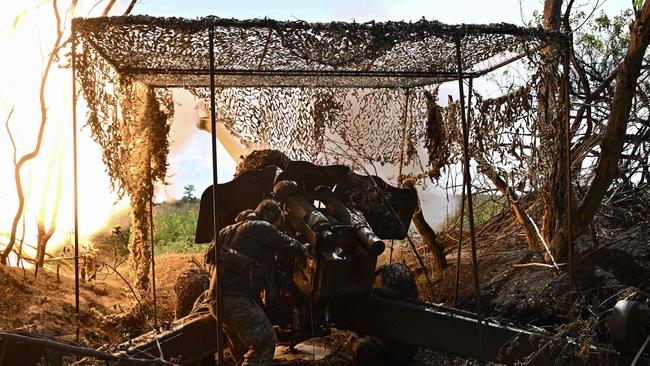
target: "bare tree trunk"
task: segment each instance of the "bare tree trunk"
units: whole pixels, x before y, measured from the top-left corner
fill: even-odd
[[[125,11],[123,15],[130,15],[131,12],[135,5],[136,5],[137,1],[138,0],[131,0],[130,4],[129,5]]]
[[[418,232],[419,232],[432,255],[434,269],[438,275],[442,274],[443,270],[447,268],[447,263],[444,249],[437,239],[437,237],[434,231],[426,221],[423,215],[419,198],[418,199],[418,205],[416,210],[412,217],[414,223]]]
[[[406,179],[400,184],[406,188],[410,188],[416,190],[416,194],[417,206],[415,211],[412,216],[412,220],[415,225],[418,232],[421,236],[425,244],[428,248],[432,256],[434,269],[437,274],[442,274],[443,270],[447,268],[447,263],[444,249],[438,240],[434,231],[424,218],[421,206],[421,202],[416,189],[414,179]]]
[[[37,263],[36,267],[41,268],[43,267],[47,243],[53,235],[56,229],[58,214],[62,193],[62,174],[61,170],[63,153],[61,152],[55,162],[54,158],[58,155],[52,154],[53,159],[50,160],[49,168],[50,170],[45,181],[46,185],[41,202],[37,224],[38,235],[37,236],[37,253],[35,258]],[[47,203],[47,199],[49,196],[49,183],[51,180],[51,175],[53,171],[57,174],[57,181],[55,189],[55,198],[52,210],[52,214],[49,227],[46,228],[45,219]]]
[[[562,114],[559,87],[559,63],[562,49],[556,44],[551,44],[543,50],[541,65],[541,77],[538,92],[538,119],[540,126],[542,143],[540,150],[540,157],[544,161],[542,165],[546,168],[544,183],[542,187],[543,216],[541,232],[546,242],[551,244],[551,251],[554,256],[562,255],[566,249],[566,236],[561,234],[566,230],[562,227],[566,221],[565,213],[566,181],[566,171],[567,157],[562,147],[565,140],[565,133],[562,127]],[[546,0],[544,8],[544,28],[548,30],[559,30],[561,23],[561,12],[562,0]]]
[[[52,1],[54,15],[56,18],[56,28],[57,36],[54,44],[52,48],[53,52],[50,53],[41,76],[41,82],[39,96],[41,115],[41,119],[36,140],[36,144],[32,151],[24,155],[16,162],[15,159],[14,178],[16,185],[16,191],[18,199],[18,206],[12,223],[12,227],[9,242],[2,253],[0,253],[0,264],[6,265],[8,257],[12,250],[16,240],[17,228],[23,213],[25,201],[21,179],[21,170],[24,164],[35,158],[39,154],[42,142],[45,127],[47,120],[47,108],[45,98],[46,83],[52,66],[59,58],[57,50],[60,48],[63,34],[61,20],[58,7],[57,0]],[[70,5],[72,10],[76,4],[76,0]]]
[[[650,0],[646,0],[643,4],[630,28],[630,41],[629,46],[618,73],[614,94],[612,101],[608,124],[600,145],[601,152],[594,178],[588,190],[581,203],[577,213],[577,227],[582,228],[587,227],[591,222],[611,183],[619,175],[618,164],[623,147],[633,100],[637,87],[637,80],[640,74],[644,56],[650,43]]]

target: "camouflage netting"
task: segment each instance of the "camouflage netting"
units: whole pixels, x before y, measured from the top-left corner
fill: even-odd
[[[120,91],[130,82],[139,81],[157,90],[180,87],[188,89],[201,98],[209,99],[210,64],[209,33],[213,29],[218,119],[245,144],[261,144],[283,152],[292,159],[324,163],[357,161],[421,166],[425,176],[436,177],[440,167],[457,155],[440,146],[441,141],[458,141],[457,127],[443,127],[447,112],[434,108],[426,95],[436,97],[439,83],[457,78],[457,44],[461,50],[463,78],[477,77],[500,66],[514,56],[536,49],[542,44],[561,40],[562,34],[504,24],[480,25],[448,25],[433,21],[369,23],[308,23],[299,21],[283,22],[265,19],[243,21],[210,17],[194,20],[140,16],[73,19],[77,44],[78,72],[90,110],[89,123],[96,139],[111,145],[119,144],[119,122],[129,113],[123,108],[133,103],[122,100],[129,95]],[[121,154],[105,153],[105,163],[117,165]],[[420,162],[416,152],[420,146],[428,151],[428,162]]]
[[[287,159],[325,164],[337,163],[359,168],[368,163],[393,164],[398,167],[398,182],[440,177],[441,169],[460,161],[462,141],[459,103],[452,101],[444,109],[437,105],[438,87],[442,82],[479,77],[522,57],[529,56],[545,45],[564,43],[568,38],[561,33],[517,27],[509,24],[475,25],[447,25],[434,21],[369,23],[308,23],[299,21],[283,22],[266,19],[244,21],[211,17],[194,20],[129,16],[72,20],[73,52],[77,75],[88,109],[88,123],[92,136],[102,147],[104,160],[114,189],[131,197],[133,229],[129,245],[137,289],[143,297],[148,296],[149,221],[154,180],[164,180],[167,163],[167,139],[173,108],[170,88],[186,88],[201,100],[210,101],[212,84],[214,88],[217,120],[245,145],[262,146],[285,154],[272,157],[281,165]],[[541,157],[524,148],[537,131],[526,127],[526,116],[530,107],[525,100],[532,85],[503,99],[475,100],[473,106],[478,112],[471,153],[486,161],[525,156],[529,162],[541,162]],[[511,180],[520,180],[525,164],[495,168]],[[264,155],[247,158],[245,166],[255,166]],[[512,132],[516,124],[522,127]]]
[[[427,112],[424,94],[425,88],[437,94],[436,88],[431,87],[410,89],[292,88],[235,88],[217,89],[218,121],[222,122],[230,131],[244,143],[265,145],[283,152],[291,159],[325,163],[349,162],[349,155],[368,161],[382,163],[393,163],[399,160],[403,144],[408,151],[404,153],[406,160],[416,154],[413,144],[422,145],[424,141]],[[209,91],[205,89],[195,89],[195,94],[204,99],[209,99]]]
[[[541,41],[551,41],[561,35],[537,29],[522,28],[507,24],[477,25],[447,25],[434,21],[369,23],[308,23],[300,21],[283,22],[267,19],[239,20],[208,17],[195,20],[176,18],[156,18],[144,16],[73,19],[73,28],[83,43],[104,57],[121,74],[129,74],[152,86],[209,86],[209,30],[214,28],[214,48],[217,86],[234,87],[296,86],[325,87],[410,87],[428,85],[457,76],[456,59],[456,42],[460,41],[465,73],[478,73],[495,65],[510,53],[520,53]]]

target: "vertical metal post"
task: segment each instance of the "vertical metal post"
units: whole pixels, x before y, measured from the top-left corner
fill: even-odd
[[[565,212],[567,223],[567,236],[568,258],[569,286],[571,291],[575,290],[574,267],[574,252],[572,236],[572,197],[571,174],[571,166],[572,162],[571,155],[570,116],[569,80],[570,67],[569,52],[569,45],[565,46],[563,61],[563,94],[564,114],[565,154],[566,162],[565,160],[566,169],[565,173],[566,195],[565,199],[566,203],[566,208]]]
[[[462,187],[461,198],[460,219],[459,232],[459,236],[457,252],[457,263],[455,283],[455,289],[454,306],[457,307],[458,305],[458,292],[460,272],[461,258],[461,253],[463,238],[464,211],[465,207],[465,184],[463,183]],[[463,170],[465,164],[463,160]]]
[[[77,122],[76,77],[76,33],[73,29],[72,36],[72,102],[73,136],[73,184],[74,218],[74,259],[75,281],[75,311],[76,337],[77,343],[79,340],[79,313],[80,309],[79,302],[79,247],[78,224],[78,175],[77,152]]]
[[[463,231],[465,199],[465,185],[463,184],[462,188],[460,218],[461,218],[459,232],[459,239],[457,253],[457,263],[455,285],[455,289],[454,306],[458,306],[458,292],[460,272],[461,257],[461,253],[463,237]],[[473,78],[470,77],[468,80],[469,87],[468,102],[467,115],[467,119],[468,123],[471,123],[471,97],[473,93]]]
[[[213,223],[214,229],[213,236],[216,240],[217,234],[218,221],[217,210],[217,194],[216,190],[218,182],[217,148],[216,123],[215,70],[214,39],[214,27],[209,27],[209,46],[210,68],[210,92],[211,114],[212,153],[213,187]],[[223,286],[220,271],[221,267],[219,250],[215,250],[216,292],[216,303],[217,343],[218,365],[224,366],[223,351],[223,326],[222,317],[223,311],[222,292]]]
[[[472,265],[475,289],[476,312],[478,319],[479,355],[480,357],[483,353],[482,326],[482,320],[480,294],[480,286],[479,279],[474,220],[471,184],[470,163],[468,148],[469,142],[469,127],[465,112],[463,73],[460,37],[456,42],[456,50],[460,99],[460,114],[462,123],[463,145],[463,155],[464,165],[463,184],[466,189],[468,212],[468,219],[471,245]]]
[[[471,101],[472,103],[473,85],[473,77],[470,76],[468,79],[468,85],[467,106],[467,112],[466,117],[468,129],[469,132],[469,128],[472,124],[473,120],[472,110],[472,106]]]

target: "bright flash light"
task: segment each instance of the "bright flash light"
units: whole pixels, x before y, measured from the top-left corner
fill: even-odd
[[[17,159],[35,149],[41,118],[39,95],[42,74],[56,37],[56,24],[51,1],[17,1],[4,3],[0,18],[0,79],[0,129],[0,249],[7,243],[18,204],[14,174],[14,151],[6,126],[10,109],[15,109],[7,124],[14,138]],[[21,171],[21,181],[25,198],[24,218],[25,222],[24,242],[36,245],[37,221],[40,215],[47,228],[56,220],[56,230],[48,245],[48,252],[53,252],[68,239],[74,228],[72,140],[72,80],[70,68],[63,68],[67,50],[60,52],[61,62],[51,67],[44,93],[47,113],[47,121],[39,154],[24,165]],[[83,130],[78,134],[79,204],[79,234],[83,241],[105,225],[115,206],[118,197],[111,192],[98,145],[91,141],[87,130]],[[82,107],[78,109],[78,125],[83,125],[86,111]],[[62,20],[66,20],[67,2],[59,2]],[[18,240],[23,236],[22,223],[18,226],[17,235]],[[54,212],[57,205],[59,199],[58,212]]]

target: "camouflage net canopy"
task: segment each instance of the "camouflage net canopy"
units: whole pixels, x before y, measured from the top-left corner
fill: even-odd
[[[371,162],[407,164],[417,157],[418,148],[428,149],[430,161],[419,166],[442,166],[450,154],[431,150],[446,148],[439,143],[456,133],[431,123],[442,123],[427,95],[437,98],[437,84],[459,78],[457,46],[462,59],[462,78],[478,77],[546,44],[560,40],[564,35],[535,28],[522,28],[507,24],[477,25],[447,25],[434,21],[369,23],[308,23],[300,21],[281,22],[268,19],[239,20],[208,17],[194,20],[140,16],[73,19],[78,75],[89,108],[89,122],[96,140],[120,142],[113,125],[130,112],[124,108],[134,104],[120,100],[129,95],[120,91],[127,85],[138,81],[156,89],[187,88],[199,97],[210,100],[210,33],[213,32],[216,94],[218,120],[245,144],[257,143],[283,151],[291,159],[319,162],[349,161],[350,154]],[[105,162],[115,159],[104,148]]]

